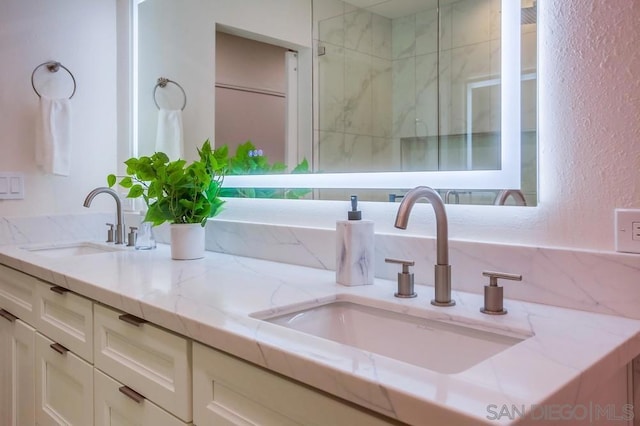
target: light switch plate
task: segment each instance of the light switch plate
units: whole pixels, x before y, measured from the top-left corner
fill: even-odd
[[[22,173],[8,172],[0,172],[0,199],[24,199],[24,177]]]
[[[616,251],[620,252],[635,253],[640,253],[640,209],[615,209],[615,239]]]

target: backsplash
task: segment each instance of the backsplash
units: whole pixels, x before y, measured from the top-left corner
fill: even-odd
[[[450,240],[449,248],[453,290],[481,294],[489,280],[481,275],[486,270],[523,274],[522,282],[504,282],[505,299],[513,299],[640,319],[640,255],[512,245]],[[259,258],[281,262],[331,270],[335,269],[335,229],[298,227],[214,220],[207,227],[207,250]],[[375,242],[376,262],[376,277],[394,280],[399,269],[395,265],[385,264],[384,259],[388,257],[415,261],[415,284],[433,284],[433,268],[436,256],[434,238],[403,236],[377,233]],[[417,292],[433,292],[433,288],[422,288],[418,285]]]
[[[509,308],[509,299],[513,299],[640,319],[640,255],[525,246],[464,241],[452,239],[449,245],[453,293],[460,291],[481,294],[488,280],[482,276],[482,271],[489,270],[522,274],[523,282],[505,282],[505,308]],[[207,250],[329,270],[335,269],[335,229],[250,223],[215,219],[207,225]],[[106,234],[105,223],[113,220],[112,214],[91,213],[34,217],[0,218],[0,245],[69,241],[83,239],[104,241]],[[435,242],[433,238],[395,235],[377,233],[375,243],[376,273],[379,278],[395,280],[398,267],[383,262],[386,257],[414,260],[415,284],[432,284],[435,259]],[[168,226],[164,225],[155,230],[159,242],[168,242]],[[416,292],[433,292],[433,288],[417,285]],[[125,218],[127,225],[132,226],[136,215]]]
[[[115,221],[115,214],[89,213],[87,214],[67,214],[25,217],[0,217],[0,245],[68,241],[83,239],[101,241],[106,241],[107,233],[106,223]]]

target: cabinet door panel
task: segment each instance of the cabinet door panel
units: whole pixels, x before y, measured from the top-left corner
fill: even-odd
[[[5,309],[28,324],[34,325],[35,315],[34,310],[36,285],[42,284],[39,280],[26,274],[4,266],[0,265],[0,307]]]
[[[115,426],[124,425],[151,426],[186,426],[187,424],[178,419],[149,401],[145,399],[139,402],[134,401],[119,390],[123,385],[117,381],[97,369],[94,369],[94,378],[95,392],[94,396],[95,408],[95,421],[94,426]]]
[[[47,336],[66,347],[73,352],[91,363],[93,362],[93,301],[70,292],[57,293],[50,290],[53,286],[43,284],[37,286],[36,293],[37,304],[36,309],[36,329]]]
[[[0,368],[0,425],[13,426],[33,425],[35,421],[35,382],[34,378],[35,348],[35,330],[21,320],[9,321],[0,317],[0,360],[2,364]]]
[[[93,421],[93,370],[92,366],[71,352],[60,353],[50,347],[55,342],[36,332],[36,421],[40,426],[57,425],[91,425]]]
[[[219,351],[194,342],[193,346],[194,402],[194,421],[197,425],[224,424],[259,425],[288,425],[292,424],[346,426],[358,425],[377,426],[393,424],[364,410],[359,409],[302,385]]]

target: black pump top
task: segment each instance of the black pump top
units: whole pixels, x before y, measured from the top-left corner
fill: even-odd
[[[348,212],[348,220],[361,220],[362,218],[361,211],[357,210],[357,207],[358,199],[356,195],[352,195],[351,198],[351,205],[352,209]]]

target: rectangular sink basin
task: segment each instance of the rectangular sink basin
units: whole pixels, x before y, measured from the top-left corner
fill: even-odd
[[[337,301],[277,316],[259,318],[268,322],[361,349],[441,373],[452,374],[463,371],[522,341],[529,336],[517,337],[513,335],[501,334],[460,325],[400,313],[347,301]]]
[[[42,256],[57,258],[88,255],[116,251],[120,250],[120,248],[99,245],[94,243],[83,242],[81,243],[76,243],[35,247],[23,248],[26,250]]]

